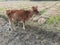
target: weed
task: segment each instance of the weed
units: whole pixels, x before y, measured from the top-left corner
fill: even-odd
[[[4,18],[7,22],[8,20],[9,19],[5,16],[4,15],[0,15],[0,18]]]
[[[0,8],[0,12],[2,10],[5,10],[5,8]]]
[[[40,15],[41,15],[47,11],[47,7],[45,10],[44,8],[41,12],[40,10]]]
[[[60,16],[54,16],[56,17],[51,17],[48,19],[47,19],[46,23],[48,24],[52,24],[56,22],[59,23],[60,23]]]

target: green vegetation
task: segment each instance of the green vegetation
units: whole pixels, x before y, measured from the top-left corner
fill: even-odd
[[[5,0],[0,0],[1,1],[7,1]]]
[[[7,8],[0,8],[0,10],[5,10]]]
[[[0,13],[0,18],[4,18],[7,22],[8,20],[8,19],[5,15],[1,15]]]
[[[48,20],[47,18],[47,23],[50,24],[54,23],[55,19],[53,18],[49,18]]]
[[[60,22],[60,16],[56,16],[58,17],[55,17],[58,22]]]
[[[45,10],[44,8],[41,12],[40,10],[40,15],[41,15],[47,11],[47,7]]]
[[[47,19],[46,23],[48,24],[59,23],[60,23],[60,16],[54,16],[56,17],[51,17],[48,19]]]

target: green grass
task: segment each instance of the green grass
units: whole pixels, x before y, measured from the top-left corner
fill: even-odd
[[[49,24],[53,24],[57,22],[58,23],[60,23],[60,16],[54,16],[56,17],[51,17],[48,19],[47,19],[46,23]]]
[[[5,10],[7,9],[5,8],[0,8],[0,11]]]
[[[41,15],[47,11],[47,7],[45,10],[44,8],[41,12],[40,10],[40,15]]]
[[[1,1],[6,1],[4,0],[0,0]]]
[[[47,24],[51,24],[54,23],[55,19],[54,18],[50,18],[48,19],[47,20]]]
[[[55,17],[58,22],[60,22],[60,16],[56,16],[58,17]]]
[[[1,15],[0,13],[0,18],[2,18],[6,20],[7,22],[8,20],[8,19],[5,15]]]

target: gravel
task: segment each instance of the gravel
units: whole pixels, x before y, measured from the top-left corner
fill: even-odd
[[[23,31],[21,24],[18,28],[17,27],[15,31],[10,31],[9,29],[9,25],[7,21],[2,18],[0,18],[0,22],[1,20],[0,25],[0,45],[59,45],[60,43],[60,32],[58,30],[58,32],[46,30],[46,29],[32,26],[28,25],[26,25],[26,28],[28,29],[24,30]]]

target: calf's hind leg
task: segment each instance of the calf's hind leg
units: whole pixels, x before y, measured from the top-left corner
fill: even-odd
[[[15,31],[14,30],[14,25],[13,20],[9,19],[9,30]]]
[[[25,30],[25,21],[23,21],[23,30]]]

